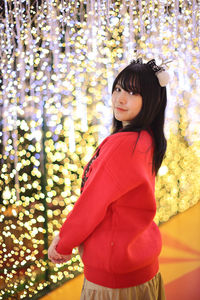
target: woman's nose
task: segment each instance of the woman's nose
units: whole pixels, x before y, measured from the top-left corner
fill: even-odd
[[[118,97],[118,102],[121,103],[125,103],[126,101],[126,95],[124,93],[120,93],[120,95]]]

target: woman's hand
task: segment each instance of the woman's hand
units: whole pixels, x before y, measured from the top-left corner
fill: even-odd
[[[67,255],[59,254],[56,250],[56,246],[58,243],[59,239],[59,235],[58,235],[56,236],[55,236],[49,248],[48,249],[48,257],[53,263],[57,264],[66,262],[71,259],[71,255]]]

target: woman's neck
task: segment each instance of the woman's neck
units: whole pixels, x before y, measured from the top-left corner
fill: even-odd
[[[122,122],[123,127],[127,126],[129,123],[128,121],[123,121],[125,122]]]

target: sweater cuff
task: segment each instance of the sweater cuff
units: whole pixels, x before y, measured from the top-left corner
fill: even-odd
[[[60,239],[58,243],[55,247],[55,251],[56,250],[58,254],[65,255],[71,255],[72,253],[72,249],[68,250],[69,249],[65,249],[65,246],[64,248]]]

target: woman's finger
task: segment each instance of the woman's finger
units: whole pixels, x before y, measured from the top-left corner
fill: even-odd
[[[51,244],[48,250],[48,258],[54,263],[61,263],[66,262],[71,259],[71,255],[63,255],[58,253],[55,248],[55,245]]]

